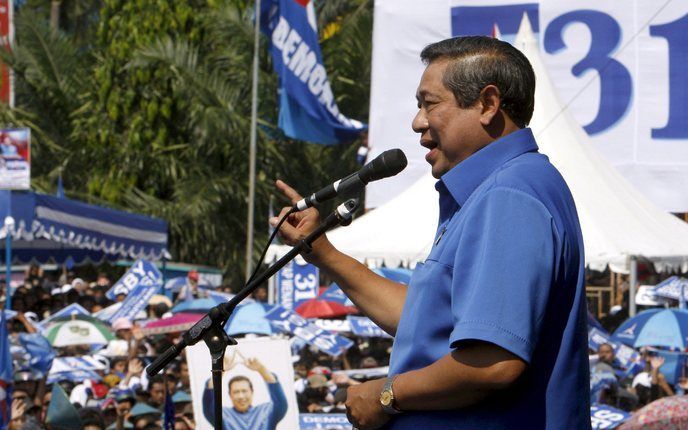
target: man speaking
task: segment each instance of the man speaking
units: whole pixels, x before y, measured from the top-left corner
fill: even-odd
[[[347,415],[354,426],[361,429],[387,428],[400,429],[590,429],[583,242],[574,202],[564,179],[539,150],[528,124],[534,109],[535,72],[523,54],[507,43],[485,37],[462,37],[449,39],[427,46],[420,55],[426,66],[417,90],[418,112],[411,125],[419,135],[439,193],[440,218],[434,245],[424,264],[418,264],[408,287],[378,276],[357,261],[334,248],[325,236],[319,239],[305,258],[327,272],[362,311],[395,338],[388,378],[357,385],[348,389]],[[316,209],[293,214],[280,230],[287,243],[294,244],[320,224]],[[279,180],[276,186],[295,203],[300,197],[296,191]]]

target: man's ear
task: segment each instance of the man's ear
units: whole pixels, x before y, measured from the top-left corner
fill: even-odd
[[[486,85],[481,91],[479,98],[481,105],[481,116],[480,121],[483,126],[486,127],[490,125],[494,117],[499,113],[501,105],[501,94],[498,88],[494,85]]]

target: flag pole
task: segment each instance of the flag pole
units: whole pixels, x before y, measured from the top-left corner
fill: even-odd
[[[249,156],[249,182],[248,205],[247,228],[245,275],[247,282],[250,277],[252,269],[253,242],[254,236],[254,217],[255,195],[256,158],[257,118],[258,92],[259,52],[261,0],[255,0],[255,17],[254,40],[253,74],[252,79],[252,96],[251,119]]]

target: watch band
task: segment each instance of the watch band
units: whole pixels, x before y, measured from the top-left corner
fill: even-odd
[[[396,376],[387,378],[380,395],[380,402],[383,409],[385,413],[393,415],[403,412],[397,408],[395,404],[395,399],[392,386]]]

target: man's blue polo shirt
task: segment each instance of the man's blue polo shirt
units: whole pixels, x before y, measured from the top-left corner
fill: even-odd
[[[525,373],[514,386],[492,396],[477,406],[449,411],[418,412],[410,411],[391,418],[390,427],[396,429],[590,429],[589,392],[583,242],[574,202],[562,177],[545,156],[539,153],[531,130],[525,128],[493,142],[457,165],[438,181],[440,217],[435,243],[425,263],[417,266],[412,277],[394,343],[390,366],[391,375],[428,366],[466,341],[478,340],[496,344],[523,359],[528,365]]]

